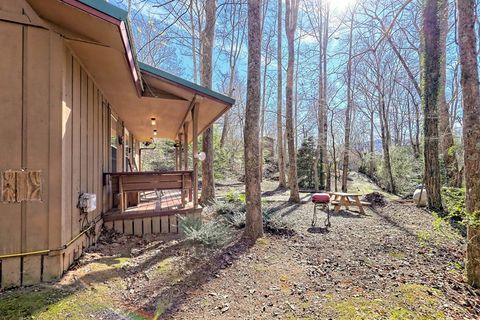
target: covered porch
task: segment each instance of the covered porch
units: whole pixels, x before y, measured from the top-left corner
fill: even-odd
[[[104,182],[110,195],[111,209],[103,214],[105,227],[127,234],[177,233],[178,216],[193,215],[200,216],[202,209],[199,205],[198,170],[202,156],[198,149],[198,136],[232,106],[234,100],[154,68],[140,64],[143,84],[146,89],[139,108],[141,112],[132,113],[133,107],[115,110],[124,122],[125,129],[138,140],[149,144],[155,137],[174,141],[174,158],[175,166],[174,170],[151,171],[142,171],[142,151],[150,148],[138,148],[138,166],[124,166],[122,171],[104,172]],[[129,163],[129,157],[135,157],[128,148],[124,148],[124,155]]]

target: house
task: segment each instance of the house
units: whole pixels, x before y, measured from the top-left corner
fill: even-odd
[[[235,100],[137,61],[133,45],[126,12],[102,0],[0,0],[0,146],[0,288],[27,285],[59,278],[82,253],[97,240],[103,226],[124,233],[133,234],[177,232],[177,214],[199,214],[197,166],[198,161],[197,136],[230,108]],[[171,139],[176,142],[176,171],[141,172],[141,142],[150,141],[154,137]],[[193,154],[185,146],[193,142]]]

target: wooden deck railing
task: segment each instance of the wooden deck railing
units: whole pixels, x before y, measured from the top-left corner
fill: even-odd
[[[189,170],[183,170],[181,171],[128,172],[110,173],[105,173],[105,179],[106,183],[111,185],[111,192],[114,194],[120,194],[119,206],[121,213],[125,211],[126,193],[131,192],[157,191],[164,190],[181,190],[182,206],[183,208],[187,201],[187,196],[190,203],[192,200],[193,178],[193,171]]]

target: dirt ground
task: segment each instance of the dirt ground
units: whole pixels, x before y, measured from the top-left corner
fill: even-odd
[[[316,227],[311,226],[312,206],[304,194],[305,203],[294,205],[284,202],[288,194],[280,190],[274,191],[275,183],[265,182],[264,195],[276,209],[276,214],[287,220],[296,232],[293,236],[285,237],[269,234],[252,245],[241,239],[241,231],[236,231],[233,242],[222,248],[212,249],[186,242],[179,237],[150,236],[142,238],[104,233],[100,242],[81,258],[78,264],[59,282],[8,291],[0,293],[0,319],[205,319],[469,319],[480,319],[480,292],[474,290],[463,283],[463,260],[464,239],[444,221],[413,205],[396,203],[394,198],[384,207],[367,209],[365,217],[353,211],[343,211],[332,216],[330,229],[323,227],[323,213]],[[242,189],[239,185],[219,186],[219,192],[224,193],[233,188]]]

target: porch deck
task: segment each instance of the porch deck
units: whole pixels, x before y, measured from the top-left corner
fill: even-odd
[[[103,215],[104,222],[107,229],[113,229],[119,233],[140,235],[154,233],[178,233],[178,216],[196,215],[200,218],[202,209],[195,200],[196,190],[196,180],[193,171],[185,170],[178,171],[150,172],[106,173],[106,181],[114,194],[118,194],[119,198],[118,207],[110,210]],[[133,198],[133,205],[129,205],[129,193]]]
[[[122,213],[121,208],[113,208],[104,214],[104,221],[106,222],[110,221],[161,216],[166,216],[180,214],[197,213],[201,213],[202,208],[194,208],[193,202],[182,203],[182,193],[178,190],[168,190],[163,192],[162,196],[158,199],[155,192],[146,192],[140,196],[140,201],[138,205],[126,208]]]

